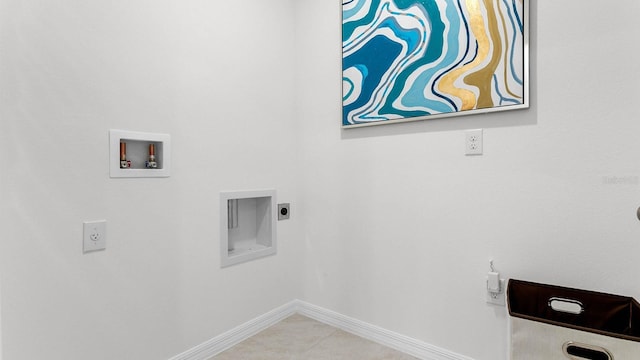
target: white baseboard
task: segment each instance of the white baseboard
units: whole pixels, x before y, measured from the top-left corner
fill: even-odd
[[[235,328],[168,360],[206,360],[226,350],[284,319],[296,313],[300,314],[380,344],[424,360],[475,360],[470,358],[382,328],[299,300],[295,300]]]
[[[297,301],[293,301],[284,305],[239,326],[231,330],[209,340],[191,349],[171,358],[170,360],[206,360],[230,348],[277,323],[286,318],[296,313],[297,309]]]
[[[475,360],[470,358],[397,333],[382,328],[311,304],[300,301],[296,301],[297,312],[300,314],[335,327],[385,346],[424,360]]]

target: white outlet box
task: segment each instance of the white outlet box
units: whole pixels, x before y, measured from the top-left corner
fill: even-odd
[[[483,129],[475,129],[473,130],[467,130],[465,133],[465,155],[483,155]]]
[[[98,221],[83,222],[83,253],[106,249],[106,220],[102,220]]]

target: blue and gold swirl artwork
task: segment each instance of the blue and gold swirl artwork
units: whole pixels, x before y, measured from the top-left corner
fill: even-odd
[[[342,0],[343,96],[343,126],[350,126],[416,118],[423,119],[431,115],[460,113],[465,111],[498,109],[526,104],[525,93],[525,0]]]

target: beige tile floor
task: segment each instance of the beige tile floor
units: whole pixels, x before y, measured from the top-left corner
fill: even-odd
[[[283,359],[292,360],[383,360],[416,360],[416,358],[378,344],[327,325],[301,315],[296,314],[244,341],[232,348],[210,359],[210,360],[277,360]]]

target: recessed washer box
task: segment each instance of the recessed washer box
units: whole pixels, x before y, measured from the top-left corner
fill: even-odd
[[[267,190],[237,191],[220,192],[221,234],[220,238],[221,268],[263,257],[276,254],[277,250],[276,223],[277,209],[276,190]]]
[[[171,146],[169,134],[139,132],[120,130],[109,130],[110,141],[109,156],[110,178],[147,177],[169,177],[171,165]],[[153,152],[154,159],[149,159],[152,152]],[[124,152],[124,161],[122,158]],[[122,165],[123,161],[126,165]]]

